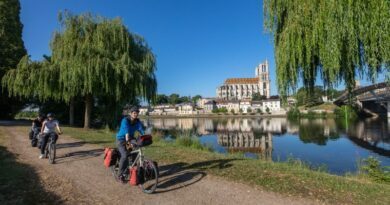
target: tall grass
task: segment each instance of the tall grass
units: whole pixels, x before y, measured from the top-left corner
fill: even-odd
[[[204,145],[199,141],[199,138],[193,135],[190,134],[192,133],[184,133],[175,139],[175,144],[179,146],[187,147],[199,150],[204,150],[212,152],[213,150],[214,149],[210,146]]]

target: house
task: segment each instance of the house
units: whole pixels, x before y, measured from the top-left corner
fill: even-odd
[[[195,114],[195,110],[194,112],[195,106],[191,103],[180,103],[182,104],[177,104],[176,106],[178,113],[179,114],[183,115],[188,114]]]
[[[203,106],[204,111],[209,113],[213,111],[215,109],[217,109],[216,102],[214,101],[210,101],[206,102]]]
[[[252,101],[252,106],[251,104],[252,112],[256,112],[257,114],[258,110],[259,110],[263,112],[264,112],[263,108],[262,104],[263,105],[262,101]]]
[[[199,108],[205,109],[204,108],[206,103],[211,102],[215,100],[215,98],[201,98],[196,102],[196,106]]]
[[[244,113],[248,113],[248,109],[249,110],[252,112],[251,104],[251,100],[241,100],[239,103],[239,110],[241,110],[243,114]]]
[[[272,97],[274,98],[270,98],[262,101],[263,103],[263,107],[262,111],[265,112],[266,112],[267,108],[268,108],[270,112],[277,112],[281,110],[281,106],[280,99],[279,97]]]
[[[148,106],[143,106],[139,108],[139,114],[142,115],[148,115],[149,113],[150,111],[151,113],[151,108]]]

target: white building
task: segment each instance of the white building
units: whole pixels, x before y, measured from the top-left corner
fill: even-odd
[[[204,111],[209,113],[213,111],[213,110],[217,108],[215,101],[208,101],[210,102],[206,102],[203,107]]]
[[[274,99],[270,98],[272,99],[267,99],[262,101],[262,108],[263,106],[262,111],[265,112],[266,112],[267,108],[268,108],[270,112],[277,112],[281,110],[281,103],[279,98],[272,98]]]
[[[250,108],[250,110],[254,110],[252,109],[251,100],[241,100],[239,103],[239,109],[244,113],[248,113],[248,108]]]
[[[226,79],[223,85],[217,88],[216,93],[217,91],[217,97],[221,99],[228,100],[232,100],[251,99],[253,94],[258,93],[265,96],[269,99],[270,93],[269,67],[267,59],[265,62],[258,65],[255,69],[255,73],[256,77],[254,78],[232,78]]]
[[[195,114],[194,108],[195,108],[193,104],[191,103],[182,103],[177,105],[176,105],[178,112],[178,114],[184,115],[189,114]]]
[[[205,104],[209,102],[211,102],[215,100],[215,98],[201,98],[197,100],[196,105],[196,106],[200,108],[204,108]]]
[[[148,115],[151,110],[152,109],[148,106],[142,106],[144,107],[140,107],[139,110],[139,114],[142,115]]]

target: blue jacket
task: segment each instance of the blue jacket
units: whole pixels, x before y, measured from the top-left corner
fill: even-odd
[[[138,118],[137,121],[133,124],[131,124],[129,119],[126,117],[124,117],[121,122],[120,128],[116,136],[117,140],[121,141],[125,141],[126,140],[125,136],[128,132],[130,139],[135,137],[134,136],[135,131],[138,131],[141,135],[145,135],[144,134],[143,126],[140,120]]]

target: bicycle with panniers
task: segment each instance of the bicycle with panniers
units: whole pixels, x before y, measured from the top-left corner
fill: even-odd
[[[127,158],[128,162],[128,166],[123,174],[125,182],[127,182],[131,185],[137,185],[141,188],[144,193],[151,194],[156,190],[158,182],[158,167],[157,163],[145,157],[144,152],[145,147],[152,144],[152,135],[141,135],[136,141],[136,143],[132,143],[127,145],[128,149]],[[120,154],[118,150],[114,149],[106,148],[105,153],[105,163],[106,167],[109,167],[115,180],[119,181],[119,164]]]

